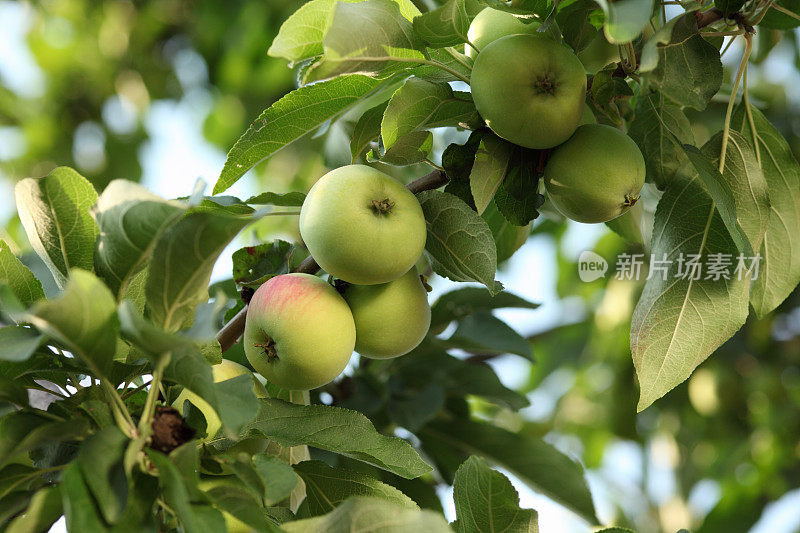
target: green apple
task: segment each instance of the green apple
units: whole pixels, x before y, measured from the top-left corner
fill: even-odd
[[[645,162],[640,150],[631,138],[621,131],[610,126],[595,124],[587,124],[579,127],[571,138],[553,152],[544,170],[545,186],[551,202],[562,214],[578,222],[593,223],[606,222],[621,215],[637,202],[645,179]]]
[[[298,390],[308,390],[327,384],[341,374],[348,362],[355,346],[356,331],[352,313],[344,300],[336,290],[322,279],[308,274],[295,273],[273,277],[258,288],[251,299],[247,314],[244,335],[244,351],[251,365],[271,383],[283,389]]]
[[[476,48],[466,44],[466,55],[474,59],[478,53],[475,48],[479,51],[492,42],[502,37],[517,34],[534,34],[541,25],[538,21],[526,22],[522,19],[504,11],[486,7],[473,20],[468,30],[467,37],[469,42]]]
[[[396,280],[383,284],[365,286],[361,285],[347,285],[342,293],[353,314],[356,330],[356,339],[355,350],[362,356],[380,359],[396,357],[409,352],[421,342],[430,327],[431,313],[426,290],[415,266],[405,274]]]
[[[206,423],[207,436],[205,440],[212,438],[216,435],[221,427],[221,421],[217,413],[208,403],[195,393],[185,388],[173,403],[173,407],[183,413],[184,402],[188,401],[201,411],[205,417]],[[250,372],[246,367],[233,361],[223,359],[221,363],[212,366],[212,370],[213,380],[215,383],[225,381],[244,374],[250,374],[253,379],[253,386],[255,395],[260,398],[268,397],[267,392],[263,385]]]
[[[579,126],[585,124],[596,124],[597,120],[592,110],[588,104],[584,104],[583,112],[579,121]]]
[[[426,226],[421,206],[415,196],[399,182],[381,171],[365,165],[348,165],[327,173],[312,187],[302,206],[299,223],[301,235],[310,252],[321,268],[337,278],[347,282],[362,285],[385,283],[401,276],[416,263],[425,246]]]
[[[574,132],[583,113],[586,90],[586,77],[583,66],[571,51],[544,36],[538,35],[513,35],[500,38],[482,49],[475,61],[470,82],[473,99],[479,112],[488,125],[496,134],[513,143],[527,148],[540,149],[550,148],[566,141]]]
[[[609,64],[620,62],[619,50],[618,45],[610,44],[601,30],[596,35],[590,42],[587,47],[578,53],[577,56],[583,65],[587,73],[591,74],[595,74]]]

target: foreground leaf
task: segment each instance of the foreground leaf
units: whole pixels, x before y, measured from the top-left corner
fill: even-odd
[[[454,281],[476,281],[485,285],[493,295],[502,288],[494,279],[497,265],[496,249],[490,229],[484,220],[466,204],[457,197],[445,192],[433,190],[417,194],[426,219],[427,233],[426,249],[434,261],[434,271]]]
[[[668,98],[681,105],[685,105],[702,111],[714,95],[719,91],[722,80],[722,65],[718,49],[699,35],[696,17],[690,12],[671,20],[661,28],[648,40],[643,49],[640,70]]]
[[[783,302],[800,281],[800,233],[797,229],[800,219],[800,167],[785,139],[757,108],[752,108],[752,126],[748,118],[743,105],[735,111],[732,121],[732,127],[738,130],[755,150],[769,190],[770,210],[767,228],[760,249],[762,264],[758,276],[751,287],[750,300],[757,316],[764,317]]]
[[[495,194],[506,175],[514,146],[494,135],[483,135],[475,155],[474,162],[469,178],[472,194],[478,215],[483,213],[488,205],[493,199]]]
[[[219,255],[228,244],[251,219],[243,216],[232,216],[214,209],[199,209],[189,213],[160,236],[153,252],[145,292],[153,321],[167,331],[174,331],[191,323],[196,306],[208,299],[207,287],[214,264]]]
[[[597,0],[607,17],[604,26],[605,36],[611,44],[622,44],[632,41],[639,36],[651,17],[653,9],[653,0],[618,0],[613,2],[606,0]]]
[[[108,376],[116,349],[118,325],[115,300],[109,288],[92,273],[76,268],[71,271],[68,284],[59,298],[42,302],[35,307],[29,319],[40,331],[67,346],[101,375]]]
[[[532,509],[520,509],[518,493],[509,480],[502,473],[492,470],[483,458],[472,456],[461,465],[456,473],[454,483],[454,499],[457,517],[455,527],[458,532],[465,533],[492,531],[500,531],[512,533],[538,533],[538,513]]]
[[[372,464],[406,478],[415,478],[428,472],[432,469],[419,456],[408,443],[401,439],[380,434],[365,416],[355,411],[323,405],[298,405],[275,399],[261,399],[259,412],[255,419],[245,427],[242,434],[254,429],[282,446],[307,445],[337,453]],[[341,431],[344,426],[348,431]]]
[[[571,459],[540,439],[508,431],[485,423],[458,419],[448,420],[438,419],[424,427],[418,434],[426,451],[432,455],[446,476],[452,477],[461,463],[470,455],[479,455],[511,472],[527,484],[580,515],[592,524],[598,523],[590,493],[583,475],[583,468]]]
[[[366,496],[375,497],[411,509],[416,509],[417,505],[400,491],[393,487],[362,473],[340,468],[332,468],[320,461],[306,461],[293,466],[306,485],[306,498],[301,505],[296,516],[301,518],[323,515],[334,510],[342,502],[353,496]]]
[[[50,487],[41,489],[34,495],[24,514],[20,515],[11,522],[6,530],[6,533],[32,533],[49,531],[53,523],[57,521],[63,513],[61,489],[58,487]]]
[[[33,355],[44,339],[44,336],[38,333],[35,329],[18,325],[12,325],[8,326],[0,327],[0,345],[2,348],[0,351],[0,360],[16,362],[25,361]]]
[[[656,210],[653,231],[652,252],[656,258],[670,261],[668,269],[649,278],[634,312],[631,327],[631,349],[640,387],[640,396],[637,409],[641,411],[686,379],[696,367],[742,326],[748,313],[748,276],[731,275],[731,279],[694,279],[685,263],[690,254],[697,255],[700,263],[706,263],[713,253],[732,258],[734,268],[738,251],[710,197],[697,177],[675,180],[669,185]]]
[[[26,307],[45,297],[41,283],[33,274],[28,267],[23,264],[12,252],[8,244],[4,241],[0,239],[0,281],[10,287],[17,299]]]
[[[115,295],[123,294],[134,276],[150,256],[160,232],[183,213],[185,207],[175,202],[168,202],[150,192],[139,184],[125,180],[112,180],[100,196],[93,212],[99,228],[99,236],[95,252],[95,261],[98,275],[104,279]]]
[[[413,27],[416,32],[426,43],[430,48],[439,48],[457,45],[468,41],[467,35],[471,21],[485,6],[475,0],[447,0],[442,6],[416,17],[413,22]]]
[[[67,167],[57,167],[45,178],[27,178],[17,183],[15,193],[18,213],[32,247],[50,269],[58,286],[63,288],[66,284],[69,271],[75,267],[89,271],[93,270],[94,243],[98,233],[98,229],[88,210],[97,201],[97,194],[92,184],[74,170]]]
[[[84,481],[97,502],[101,513],[108,523],[116,523],[124,511],[127,502],[128,492],[128,484],[123,466],[123,457],[130,440],[115,426],[109,426],[92,435],[80,448],[77,462],[80,466]]]
[[[99,515],[77,463],[73,463],[65,470],[61,480],[60,489],[67,531],[85,531],[100,532],[109,530]]]
[[[360,74],[385,77],[394,72],[412,67],[424,60],[423,54],[424,44],[414,32],[411,23],[402,15],[399,5],[391,0],[365,0],[357,3],[337,2],[323,40],[323,56],[306,71],[304,82],[318,81],[344,74]],[[356,33],[352,28],[359,28]]]
[[[367,497],[355,497],[347,500],[330,513],[319,517],[284,523],[281,527],[288,533],[349,533],[356,531],[363,533],[410,533],[414,532],[437,533],[448,533],[452,531],[442,516],[435,512],[405,507],[385,500]]]
[[[230,151],[222,171],[213,191],[215,195],[226,190],[242,177],[248,170],[277,151],[336,116],[371,92],[380,85],[381,81],[360,75],[350,75],[303,87],[289,93],[262,112],[239,139]]]

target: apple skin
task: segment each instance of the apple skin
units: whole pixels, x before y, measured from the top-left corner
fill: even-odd
[[[356,339],[355,350],[362,356],[378,359],[388,359],[408,353],[420,343],[430,329],[431,311],[426,292],[415,266],[405,274],[396,280],[384,284],[374,285],[348,285],[345,289],[343,295],[353,314],[356,330]]]
[[[584,104],[583,112],[579,121],[579,126],[585,124],[596,124],[597,120],[593,112],[588,104]]]
[[[221,427],[221,421],[217,413],[208,403],[195,393],[185,388],[171,405],[182,414],[185,401],[189,401],[202,412],[206,420],[207,436],[202,440],[207,440],[215,437]],[[253,377],[255,395],[259,398],[264,398],[268,397],[267,392],[263,385],[251,374],[249,369],[233,361],[223,359],[221,363],[212,366],[213,381],[216,383],[237,377],[244,374],[249,374]]]
[[[517,34],[529,34],[536,33],[541,24],[536,21],[528,23],[508,12],[487,7],[480,12],[473,20],[468,30],[467,38],[479,51],[492,42],[502,37]],[[479,54],[473,47],[467,44],[465,50],[468,57],[474,59]]]
[[[399,182],[383,172],[364,165],[348,165],[331,171],[318,180],[309,192],[302,206],[299,222],[300,233],[311,254],[322,269],[339,279],[358,285],[369,285],[389,282],[401,276],[416,263],[424,249],[427,233],[423,212],[417,198]]]
[[[500,38],[482,49],[474,63],[470,82],[473,99],[479,112],[490,128],[499,136],[515,144],[532,149],[544,149],[556,146],[566,141],[574,132],[583,113],[586,90],[586,77],[583,66],[573,53],[544,36],[538,35],[513,35]]]
[[[609,221],[625,213],[638,199],[645,180],[645,164],[642,154],[633,140],[621,131],[610,126],[595,124],[587,124],[579,127],[571,138],[553,152],[544,170],[545,186],[551,202],[563,215],[578,222],[597,223]]]
[[[352,313],[344,300],[334,288],[320,278],[308,274],[294,273],[273,277],[258,288],[249,302],[244,334],[244,350],[250,364],[271,383],[283,389],[296,390],[308,390],[327,384],[341,374],[347,364],[354,349],[356,333]]]

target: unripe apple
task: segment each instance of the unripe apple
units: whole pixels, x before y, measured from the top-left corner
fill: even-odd
[[[325,385],[337,377],[344,369],[354,349],[356,332],[352,313],[344,300],[334,288],[320,278],[308,274],[294,273],[273,277],[258,288],[250,300],[244,334],[244,350],[250,364],[271,383],[284,389],[307,390]]]
[[[205,440],[212,438],[217,434],[222,425],[219,416],[213,408],[204,400],[199,396],[188,389],[184,389],[173,403],[173,407],[183,413],[184,402],[188,401],[201,411],[205,418],[207,434]],[[267,392],[263,385],[250,372],[246,367],[233,361],[223,359],[221,363],[212,366],[212,374],[214,383],[225,381],[244,374],[250,374],[253,380],[253,386],[255,395],[260,398],[264,398],[268,397]]]
[[[360,355],[372,358],[382,359],[396,357],[409,352],[420,343],[427,333],[430,326],[431,312],[427,297],[427,293],[415,266],[398,279],[384,284],[364,286],[348,285],[344,290],[343,294],[353,314],[356,330],[356,340],[355,349]]]
[[[606,222],[624,213],[638,201],[645,177],[645,164],[642,154],[633,140],[621,131],[610,126],[595,124],[587,124],[579,127],[571,138],[553,152],[544,170],[545,186],[551,202],[562,214],[578,222],[593,223]]]
[[[354,284],[368,285],[388,282],[398,278],[410,269],[417,261],[424,249],[427,231],[422,209],[416,197],[398,181],[380,171],[366,165],[348,165],[327,173],[311,188],[302,206],[299,223],[301,235],[310,252],[321,268],[335,277]]]
[[[528,34],[535,33],[540,26],[538,21],[525,22],[520,18],[508,12],[487,7],[480,12],[473,20],[469,27],[467,35],[468,41],[480,50],[492,42],[502,37],[517,34]],[[466,55],[474,59],[478,53],[472,46],[466,45]]]
[[[570,50],[541,35],[513,35],[500,38],[482,49],[474,63],[470,82],[473,99],[480,114],[487,124],[497,135],[519,146],[536,149],[550,148],[565,142],[575,130],[583,113],[586,90],[586,77],[583,66]]]

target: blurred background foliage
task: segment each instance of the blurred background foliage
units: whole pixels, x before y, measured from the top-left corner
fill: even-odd
[[[472,400],[473,409],[507,429],[541,436],[585,463],[601,518],[649,532],[686,529],[706,533],[753,531],[800,531],[800,293],[795,292],[770,318],[750,321],[687,381],[644,412],[636,416],[637,389],[629,348],[629,319],[644,282],[614,280],[613,258],[619,254],[644,252],[601,227],[567,223],[549,215],[536,220],[526,245],[501,269],[500,278],[510,290],[544,304],[535,311],[510,311],[502,317],[530,339],[536,363],[532,365],[510,355],[490,360],[505,383],[526,395],[532,404],[518,413]],[[294,75],[281,60],[268,58],[265,51],[283,21],[302,4],[301,0],[224,1],[156,0],[146,1],[46,0],[34,3],[0,1],[0,165],[2,236],[32,261],[11,200],[13,183],[27,176],[44,176],[56,165],[74,166],[101,190],[114,177],[140,181],[163,195],[188,194],[198,176],[212,184],[228,150],[257,114],[294,87]],[[758,37],[748,80],[751,97],[800,155],[800,56],[797,35],[764,30]],[[350,162],[346,132],[365,105],[324,128],[328,135],[302,139],[255,169],[232,194],[307,189],[326,169]],[[698,146],[720,128],[732,70],[742,51],[734,45],[725,55],[728,82],[707,111],[690,113]],[[520,488],[524,504],[539,509],[542,531],[587,531],[586,525],[554,505]],[[590,248],[612,262],[611,272],[605,278],[586,284],[577,278],[577,255]],[[250,239],[298,238],[295,218],[267,217]],[[168,136],[185,134],[168,126],[188,115],[201,143],[187,147]],[[435,137],[439,155],[448,142],[465,140],[464,132],[442,131]],[[403,180],[428,171],[424,167],[390,170]],[[217,281],[229,277],[230,261],[218,267]],[[434,280],[435,295],[452,287],[444,280]],[[435,7],[433,0],[417,0],[420,9]]]

